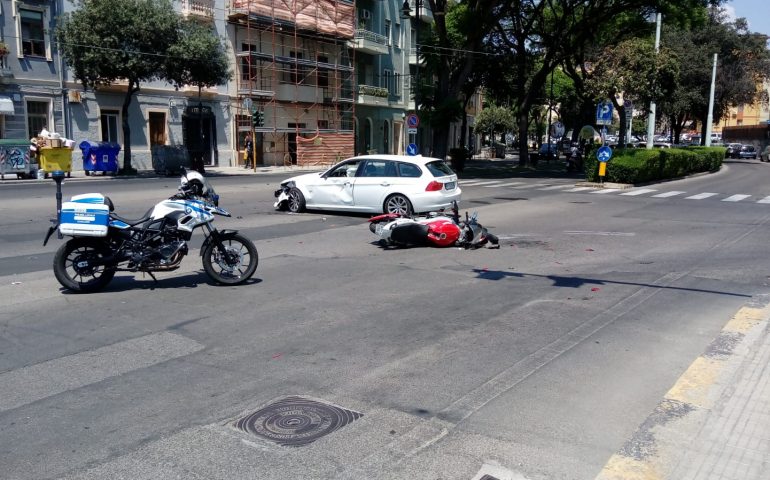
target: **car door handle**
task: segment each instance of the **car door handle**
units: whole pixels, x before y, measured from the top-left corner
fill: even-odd
[[[392,185],[388,182],[383,182],[379,185],[386,187]]]
[[[350,186],[351,184],[351,182],[347,181],[345,183],[344,181],[344,186]]]

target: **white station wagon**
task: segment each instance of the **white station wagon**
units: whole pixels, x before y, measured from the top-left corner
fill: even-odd
[[[274,195],[279,198],[274,207],[283,208],[295,213],[308,209],[335,210],[357,212],[410,214],[437,210],[451,206],[452,202],[460,200],[461,194],[456,175],[444,160],[419,156],[385,155],[364,155],[345,160],[323,172],[300,175],[284,180]]]

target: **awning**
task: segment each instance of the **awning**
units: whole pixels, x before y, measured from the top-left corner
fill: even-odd
[[[8,97],[0,96],[0,115],[15,115],[14,103],[12,99]]]

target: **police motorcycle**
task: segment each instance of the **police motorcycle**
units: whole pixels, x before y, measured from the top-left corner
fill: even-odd
[[[55,277],[64,288],[77,293],[90,293],[103,289],[119,271],[146,273],[157,282],[154,273],[176,270],[189,250],[188,243],[194,230],[199,228],[204,231],[205,239],[200,250],[204,272],[215,282],[222,285],[237,285],[245,282],[254,274],[258,263],[257,249],[252,241],[234,230],[217,230],[212,223],[216,215],[231,217],[230,213],[218,206],[219,197],[204,176],[197,172],[183,170],[178,193],[152,207],[141,219],[127,219],[116,214],[111,199],[97,192],[73,196],[69,202],[61,203],[61,178],[53,177],[57,182],[57,216],[44,239],[44,246],[55,231],[60,239],[65,235],[73,237],[59,248],[55,255],[53,266]]]
[[[455,246],[467,249],[474,249],[487,245],[491,248],[499,248],[499,239],[476,221],[479,215],[475,211],[471,217],[465,211],[465,221],[461,221],[457,202],[453,201],[451,211],[431,212],[425,216],[415,217],[397,214],[385,214],[376,216],[369,219],[369,230],[379,237],[382,244],[388,246],[427,246],[444,247]]]

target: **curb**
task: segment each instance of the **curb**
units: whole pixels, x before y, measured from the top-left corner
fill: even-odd
[[[736,380],[757,343],[767,334],[770,323],[770,304],[765,299],[755,304],[742,307],[728,322],[702,355],[697,358],[678,380],[652,412],[620,450],[611,456],[595,480],[655,480],[679,478],[681,463],[707,422],[716,414],[720,399],[729,396]]]

